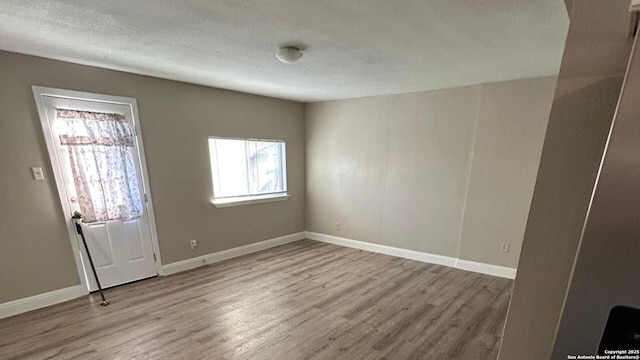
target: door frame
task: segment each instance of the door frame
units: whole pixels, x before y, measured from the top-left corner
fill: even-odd
[[[66,190],[56,148],[54,135],[51,130],[51,124],[46,113],[44,100],[45,96],[84,101],[115,104],[129,106],[134,126],[134,133],[137,143],[138,155],[142,172],[143,189],[146,200],[146,209],[148,214],[152,245],[154,253],[156,273],[163,276],[161,258],[150,186],[143,143],[142,130],[139,123],[137,100],[133,98],[85,92],[47,87],[33,85],[32,89],[46,144],[66,224],[79,278],[84,289],[89,293],[90,289],[87,279],[88,274],[85,270],[80,252],[79,241],[74,224],[71,218],[71,211],[68,201],[69,197]]]

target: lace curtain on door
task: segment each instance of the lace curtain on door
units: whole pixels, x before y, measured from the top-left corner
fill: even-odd
[[[79,203],[84,220],[88,223],[111,220],[126,220],[142,217],[143,209],[133,157],[134,147],[134,137],[131,127],[123,115],[116,114],[57,109],[57,129],[60,135],[61,144],[68,154]]]

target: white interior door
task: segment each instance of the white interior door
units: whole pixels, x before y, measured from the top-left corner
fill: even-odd
[[[134,147],[121,147],[132,154],[138,189],[143,211],[140,217],[127,220],[112,220],[83,222],[82,226],[84,235],[101,284],[105,288],[158,275],[150,226],[149,209],[146,199],[138,141],[134,139]],[[49,144],[50,153],[54,169],[61,179],[63,186],[57,186],[66,193],[61,195],[67,202],[68,207],[62,206],[70,213],[65,215],[69,220],[74,211],[81,211],[79,196],[74,179],[68,149],[61,144],[60,137],[63,128],[57,116],[57,109],[84,111],[100,113],[114,113],[123,115],[135,134],[132,105],[46,95],[41,96],[46,119],[41,119],[44,126],[49,126],[45,131],[45,137],[49,134],[53,144]],[[81,237],[75,234],[84,270],[85,280],[91,290],[97,289]],[[76,159],[76,169],[83,164]],[[88,164],[86,170],[91,171]],[[122,170],[112,169],[116,172]]]

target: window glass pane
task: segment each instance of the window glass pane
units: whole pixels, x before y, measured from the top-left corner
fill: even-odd
[[[258,193],[267,193],[280,192],[284,191],[282,176],[281,156],[283,143],[269,143],[263,142],[257,144],[256,159],[256,167],[257,179],[256,184]]]
[[[225,198],[286,192],[285,142],[225,139],[211,139],[209,141],[215,198]]]
[[[214,143],[217,163],[217,179],[214,179],[214,191],[216,197],[226,197],[244,195],[249,193],[249,189],[247,179],[247,167],[245,142],[238,140],[226,140],[216,139]]]

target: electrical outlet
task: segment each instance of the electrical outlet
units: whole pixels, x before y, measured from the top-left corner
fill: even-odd
[[[198,246],[197,241],[198,240],[190,240],[190,246],[193,251],[197,246]]]
[[[510,243],[506,242],[505,242],[503,243],[502,243],[501,247],[501,251],[503,252],[508,253],[510,249]]]
[[[31,167],[32,174],[34,179],[37,180],[43,180],[44,178],[42,167],[38,167],[34,166],[35,167]]]
[[[340,231],[341,229],[341,225],[338,221],[335,225],[335,229],[336,231]]]

